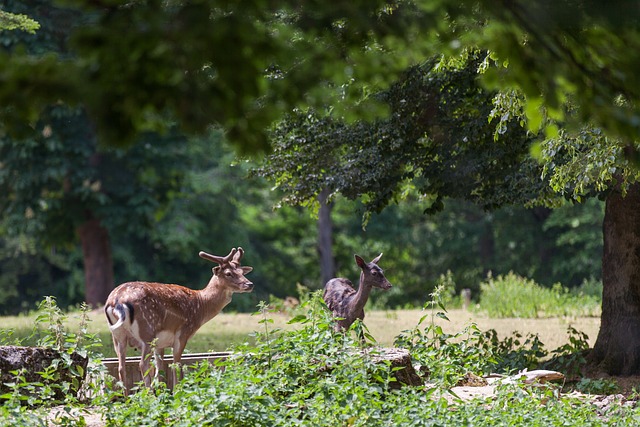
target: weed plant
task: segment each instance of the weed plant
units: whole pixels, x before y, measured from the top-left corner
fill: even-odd
[[[100,355],[93,350],[101,345],[95,336],[87,332],[89,308],[85,305],[80,307],[80,319],[78,332],[67,331],[63,325],[67,316],[58,308],[54,297],[47,297],[38,305],[38,312],[31,336],[22,339],[14,338],[12,331],[6,330],[0,336],[0,345],[22,345],[24,341],[35,342],[35,346],[51,348],[59,352],[60,358],[55,360],[39,374],[41,381],[26,382],[24,369],[14,373],[14,380],[6,384],[13,390],[0,396],[3,403],[0,415],[0,425],[10,425],[39,426],[58,423],[75,425],[77,419],[83,419],[80,414],[85,403],[90,402],[97,390],[96,385],[106,383],[96,379],[105,377],[106,370],[99,362]],[[74,363],[72,357],[74,353],[89,360],[86,371],[80,366]],[[63,404],[63,408],[53,417],[49,414],[51,406]],[[70,378],[64,380],[59,376],[60,369],[70,371]],[[10,424],[2,423],[2,420],[12,420]],[[55,396],[65,396],[62,401]]]

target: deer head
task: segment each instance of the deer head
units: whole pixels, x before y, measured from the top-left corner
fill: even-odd
[[[199,252],[199,257],[219,264],[220,265],[212,268],[213,278],[217,278],[218,283],[223,286],[236,293],[252,292],[253,288],[253,283],[244,276],[254,269],[248,266],[241,266],[240,261],[244,253],[243,249],[241,247],[237,248],[233,248],[227,256],[221,257],[209,254],[203,251]]]
[[[360,284],[367,284],[365,285],[387,290],[393,286],[386,278],[382,269],[377,264],[382,256],[382,253],[368,263],[361,257],[357,254],[354,256],[357,264],[362,271],[361,275]]]

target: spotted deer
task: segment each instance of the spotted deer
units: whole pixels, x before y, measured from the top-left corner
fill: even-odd
[[[364,320],[364,307],[369,297],[370,292],[374,287],[386,290],[390,289],[392,285],[386,278],[382,269],[377,264],[382,256],[382,252],[381,254],[368,263],[362,258],[356,254],[354,259],[361,270],[359,285],[356,292],[351,281],[345,278],[334,278],[328,281],[324,287],[323,298],[327,306],[335,318],[341,318],[337,321],[336,330],[347,330],[356,319]]]
[[[122,284],[112,291],[106,302],[105,310],[119,364],[119,379],[126,386],[126,349],[128,345],[141,350],[140,370],[146,386],[150,386],[152,376],[157,376],[162,363],[165,348],[172,347],[174,363],[179,363],[187,342],[201,326],[217,315],[232,300],[232,294],[251,292],[254,284],[244,276],[252,271],[252,267],[241,266],[240,262],[244,252],[242,248],[233,248],[229,254],[223,257],[200,252],[199,257],[220,264],[212,269],[213,274],[207,286],[200,290],[193,290],[179,285],[136,281]],[[149,357],[153,350],[157,369],[150,367]],[[174,370],[172,379],[176,385],[177,375]]]

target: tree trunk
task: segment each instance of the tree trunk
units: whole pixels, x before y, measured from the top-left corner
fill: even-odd
[[[318,197],[319,204],[318,225],[318,247],[320,259],[321,278],[323,287],[330,279],[335,278],[336,270],[332,248],[332,235],[333,231],[331,217],[331,212],[334,205],[328,201],[330,191],[324,188]]]
[[[83,255],[85,278],[85,300],[89,306],[95,307],[103,305],[112,289],[114,288],[113,265],[110,241],[108,232],[100,223],[98,219],[89,219],[77,229],[81,240]]]
[[[589,365],[599,371],[614,375],[631,375],[640,373],[640,185],[635,184],[630,187],[625,198],[618,192],[611,193],[606,201],[603,225],[603,257],[602,261],[603,277],[603,291],[601,325],[595,345],[588,359]]]

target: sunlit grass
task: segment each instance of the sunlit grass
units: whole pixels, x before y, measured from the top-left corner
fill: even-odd
[[[566,329],[570,325],[589,336],[589,344],[594,345],[601,319],[592,317],[530,319],[493,319],[483,314],[460,310],[449,310],[448,315],[450,322],[436,318],[436,322],[441,325],[446,332],[458,332],[471,323],[476,323],[481,330],[495,329],[500,337],[505,337],[516,331],[526,334],[530,333],[539,334],[541,340],[550,350],[566,343],[567,339]],[[222,313],[203,326],[188,343],[186,353],[195,353],[228,350],[236,344],[245,342],[254,343],[253,332],[264,330],[264,325],[259,323],[263,316],[243,313]],[[414,327],[422,316],[430,312],[417,309],[412,310],[395,310],[367,311],[365,319],[365,324],[371,333],[382,346],[391,346],[396,336],[403,331]],[[12,339],[21,338],[24,345],[33,345],[37,338],[32,337],[36,314],[31,315],[0,317],[3,331],[14,330]],[[115,357],[111,337],[103,311],[99,309],[89,313],[88,333],[97,335],[103,344],[98,350],[105,357]],[[282,328],[293,328],[298,326],[286,324],[293,315],[285,313],[267,313],[274,322],[269,324],[269,329]],[[81,313],[69,313],[65,325],[69,332],[77,332]],[[130,350],[130,354],[135,355],[136,351]]]

